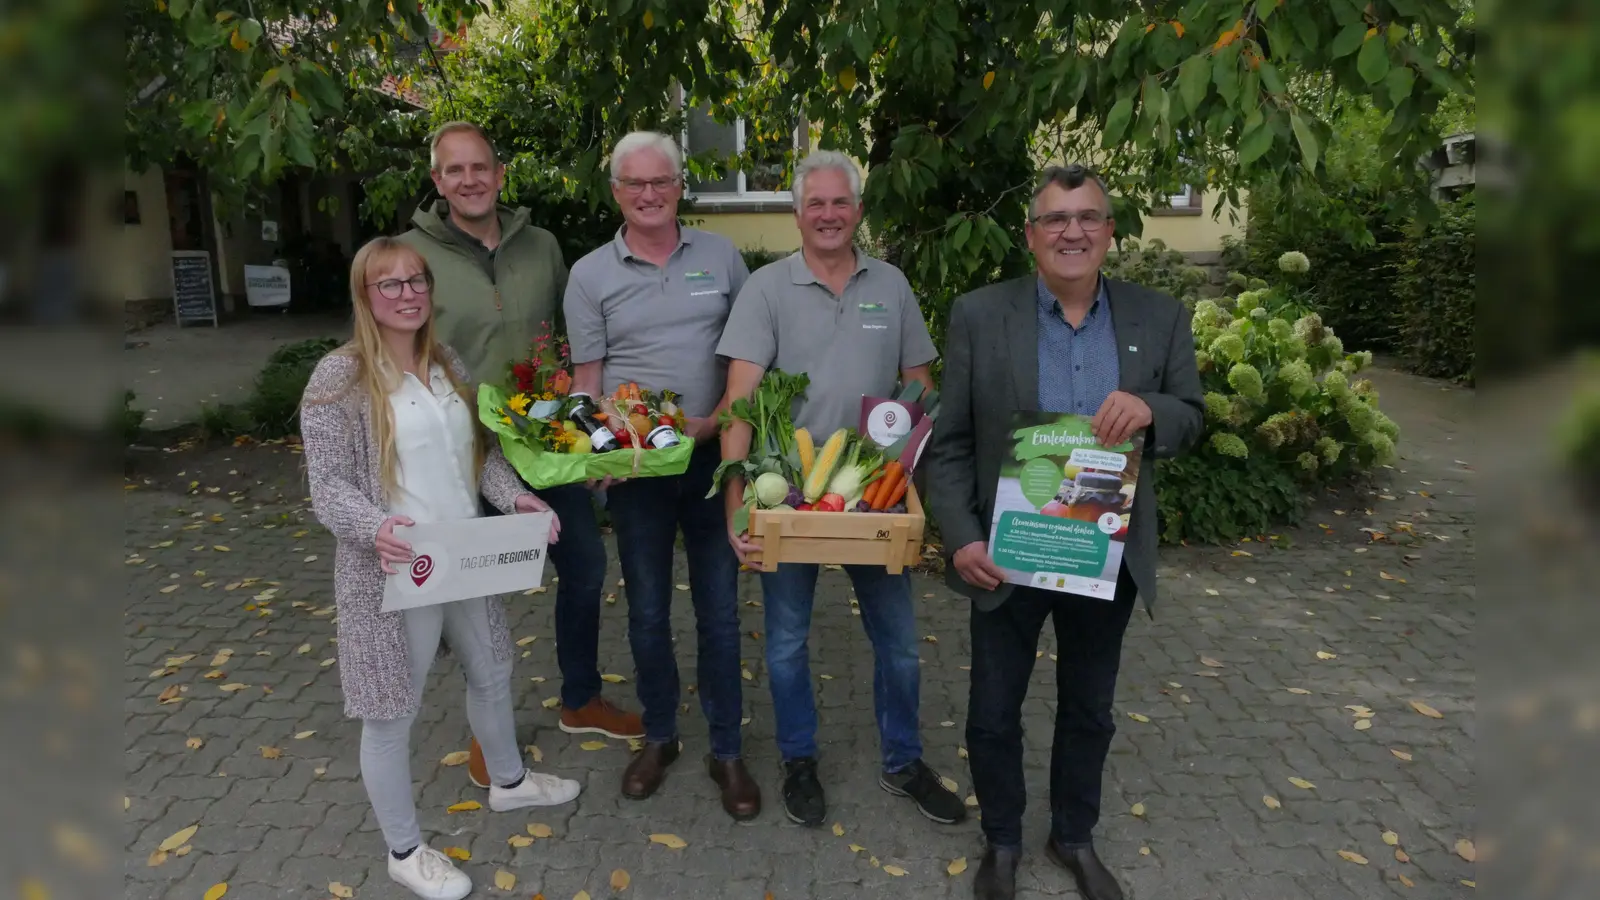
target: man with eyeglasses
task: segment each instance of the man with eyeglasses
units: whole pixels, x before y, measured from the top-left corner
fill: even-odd
[[[760,812],[760,790],[742,760],[742,687],[737,592],[738,560],[728,542],[721,498],[706,499],[721,455],[716,435],[727,370],[715,352],[733,301],[749,275],[741,256],[727,237],[678,225],[677,210],[683,191],[681,153],[674,139],[661,134],[635,131],[620,140],[610,158],[612,191],[625,221],[613,240],[576,262],[563,300],[574,364],[574,389],[599,397],[630,381],[649,391],[676,390],[687,419],[683,430],[698,443],[685,474],[634,479],[613,485],[608,492],[628,601],[629,631],[646,739],[623,773],[621,791],[628,799],[645,800],[658,791],[681,751],[677,718],[681,690],[670,623],[675,587],[674,546],[681,531],[697,628],[697,693],[711,733],[705,771],[719,788],[722,808],[737,821],[753,818]]]
[[[949,314],[941,411],[928,452],[929,504],[952,554],[946,581],[970,597],[972,659],[966,741],[987,847],[973,884],[978,900],[1008,900],[1015,896],[1026,793],[1021,715],[1045,618],[1053,618],[1057,641],[1056,712],[1050,780],[1051,829],[1046,855],[1071,873],[1084,900],[1122,900],[1122,890],[1093,848],[1092,831],[1099,817],[1104,765],[1115,728],[1111,713],[1123,637],[1137,594],[1150,611],[1156,598],[1155,467],[1141,467],[1118,585],[1110,601],[1010,584],[990,556],[987,543],[1000,467],[1010,448],[1010,418],[1014,409],[1089,415],[1099,443],[1111,447],[1143,432],[1145,458],[1170,458],[1192,446],[1202,433],[1204,408],[1188,311],[1171,296],[1106,277],[1099,271],[1115,233],[1108,192],[1101,178],[1077,165],[1047,169],[1031,200],[1025,238],[1036,262],[1037,274],[986,287],[957,299]]]
[[[434,314],[438,338],[456,350],[476,381],[502,378],[506,364],[529,354],[535,338],[554,325],[568,274],[559,245],[551,232],[530,224],[530,210],[498,204],[505,169],[486,133],[474,123],[453,122],[440,126],[430,139],[431,175],[441,199],[417,209],[412,219],[413,228],[399,238],[423,254],[436,280]],[[590,490],[581,483],[538,491],[562,521],[562,540],[549,549],[556,572],[556,655],[562,676],[560,728],[569,733],[594,733],[622,739],[642,737],[644,730],[640,715],[616,707],[602,696],[598,656],[601,599],[607,563]],[[470,744],[469,779],[479,787],[488,788],[488,770],[475,739]]]

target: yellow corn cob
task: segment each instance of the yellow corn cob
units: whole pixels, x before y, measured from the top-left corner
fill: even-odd
[[[841,458],[847,437],[847,429],[841,428],[831,435],[818,454],[810,473],[805,477],[803,495],[807,502],[814,502],[826,492],[826,487]]]
[[[795,431],[794,439],[801,465],[803,482],[810,474],[815,460],[815,448],[809,431],[803,427]]]

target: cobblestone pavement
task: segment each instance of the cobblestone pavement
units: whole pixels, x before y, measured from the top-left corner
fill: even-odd
[[[1330,497],[1280,543],[1164,550],[1164,603],[1153,620],[1138,614],[1127,636],[1099,846],[1138,900],[1467,897],[1474,871],[1456,847],[1474,832],[1473,477],[1466,436],[1468,391],[1379,371],[1385,406],[1405,428],[1401,461],[1378,477],[1374,490]],[[335,881],[367,899],[409,896],[386,878],[380,838],[357,773],[358,724],[343,718],[330,624],[332,542],[306,511],[296,457],[284,446],[146,454],[126,495],[126,897],[194,898],[225,880],[229,898],[330,896]],[[977,822],[938,827],[876,787],[870,655],[841,572],[824,572],[813,643],[830,829],[803,830],[781,814],[755,576],[742,578],[747,755],[764,791],[765,811],[753,824],[733,824],[697,763],[707,739],[697,705],[682,717],[686,755],[655,799],[630,803],[617,790],[628,747],[617,740],[591,751],[555,727],[556,713],[540,704],[557,693],[551,594],[510,599],[515,637],[529,639],[514,673],[520,731],[548,769],[582,780],[586,792],[572,807],[527,813],[446,812],[450,804],[483,797],[440,759],[466,745],[467,729],[454,663],[439,665],[413,741],[421,823],[435,846],[465,848],[479,896],[611,897],[614,870],[632,877],[624,898],[813,898],[966,897],[981,849]],[[967,678],[967,604],[930,577],[916,577],[924,631],[922,712],[927,760],[971,794],[961,749]],[[1047,770],[1055,688],[1048,628],[1025,713],[1031,804],[1022,897],[1075,896],[1068,877],[1045,860]],[[631,678],[623,597],[604,607],[602,669]],[[693,684],[692,621],[685,602],[674,617],[686,683]],[[149,864],[163,839],[195,824],[189,852]],[[506,839],[543,823],[554,835],[517,849]],[[609,697],[636,706],[630,684],[608,684]],[[493,887],[500,869],[517,877],[510,893]],[[649,841],[663,832],[688,844],[677,850]],[[960,857],[971,863],[963,875],[946,871]]]

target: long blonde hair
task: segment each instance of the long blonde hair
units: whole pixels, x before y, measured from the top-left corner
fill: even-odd
[[[373,314],[366,286],[373,273],[400,259],[408,259],[417,264],[432,286],[433,276],[425,258],[412,247],[393,237],[380,236],[365,244],[355,255],[349,272],[354,324],[352,340],[333,352],[355,358],[357,370],[346,390],[359,388],[370,401],[372,438],[378,450],[380,483],[385,499],[391,499],[398,486],[393,412],[387,400],[388,395],[398,388],[403,369],[383,337]],[[416,334],[416,348],[419,372],[425,373],[425,383],[434,363],[447,358],[435,338],[434,299],[430,292],[430,316]],[[467,387],[446,363],[441,366],[452,387],[471,411],[476,408]],[[473,414],[474,473],[480,473],[484,455],[483,440]]]

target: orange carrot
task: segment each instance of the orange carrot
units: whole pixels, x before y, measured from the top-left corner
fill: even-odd
[[[885,474],[882,479],[883,485],[875,496],[872,509],[884,509],[893,504],[891,498],[904,480],[904,467],[897,461],[892,461],[885,468]]]
[[[867,487],[862,499],[868,504],[868,508],[874,509],[878,508],[876,504],[876,499],[882,492],[887,482],[886,476],[879,476]],[[879,469],[880,474],[885,470]]]
[[[897,485],[884,504],[885,508],[891,507],[895,505],[905,496],[909,483],[909,478],[903,477],[898,480]]]

